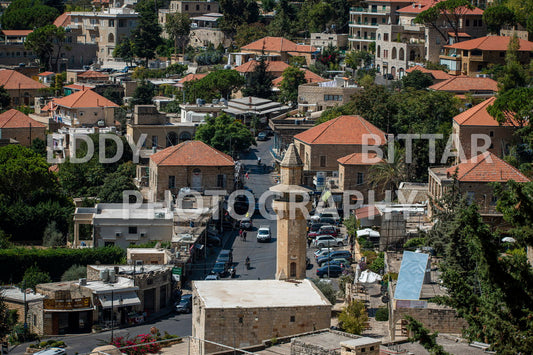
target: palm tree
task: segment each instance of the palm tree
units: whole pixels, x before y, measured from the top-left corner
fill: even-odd
[[[402,149],[395,149],[394,157],[391,162],[386,158],[377,164],[370,167],[369,172],[369,180],[373,188],[383,193],[387,190],[397,191],[400,184],[403,181],[407,178],[407,168],[405,163],[404,150]]]

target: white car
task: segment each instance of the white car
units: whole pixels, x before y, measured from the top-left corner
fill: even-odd
[[[271,241],[271,234],[270,227],[268,226],[260,226],[257,232],[257,241],[260,242],[267,242]]]
[[[317,259],[323,256],[324,256],[335,249],[331,248],[320,248],[322,249],[317,249],[314,253],[315,259]]]
[[[312,244],[314,247],[321,248],[337,246],[344,246],[344,242],[345,242],[344,238],[340,237],[334,237],[330,235],[320,235],[315,238],[315,239]]]

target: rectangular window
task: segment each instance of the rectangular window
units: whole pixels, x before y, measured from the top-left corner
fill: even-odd
[[[109,27],[114,27],[115,25],[114,26],[114,21],[115,20],[111,19],[109,21]]]
[[[357,175],[357,184],[360,185],[364,183],[364,174],[360,172],[358,172]]]
[[[290,322],[295,322],[295,316],[293,315],[291,316],[290,317]]]
[[[189,9],[189,5],[185,5],[185,11],[188,11]]]
[[[35,314],[33,314],[33,325],[36,326],[37,324],[37,318]]]
[[[200,6],[198,5],[196,5],[196,11],[199,11],[200,10]]]
[[[218,174],[217,177],[217,187],[222,188],[224,188],[226,185],[226,175],[222,174]]]
[[[477,27],[477,20],[474,19],[473,22],[473,26],[476,27]]]
[[[152,136],[152,147],[158,147],[158,136]]]
[[[320,167],[326,167],[326,156],[320,156]]]
[[[475,193],[472,191],[468,191],[467,194],[466,199],[468,204],[470,204],[474,202]]]
[[[490,137],[494,137],[494,131],[489,131],[489,135]]]
[[[175,182],[175,176],[169,176],[168,186],[170,190],[171,189],[172,189],[176,187]]]
[[[137,226],[129,226],[128,229],[128,234],[137,234]]]

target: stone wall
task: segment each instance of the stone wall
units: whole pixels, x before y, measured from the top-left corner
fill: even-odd
[[[26,320],[30,332],[38,334],[39,335],[50,334],[52,333],[46,333],[46,328],[44,322],[43,300],[39,300],[37,301],[32,301],[26,302],[27,307]],[[13,301],[10,301],[6,299],[5,302],[6,305],[9,310],[16,310],[18,317],[18,322],[24,323],[24,305],[25,304]]]
[[[221,43],[224,47],[228,47],[231,43],[231,39],[221,30],[217,28],[191,28],[191,31],[189,35],[189,44],[193,47],[207,47],[211,43],[215,47],[219,46]]]
[[[320,111],[330,107],[340,106],[345,104],[350,101],[351,96],[357,92],[364,89],[360,87],[322,87],[315,83],[311,84],[304,84],[299,86],[298,91],[298,102],[301,104],[317,104],[314,108],[315,111]],[[336,100],[330,99],[334,96],[338,96]],[[329,101],[325,99],[329,97]]]
[[[30,128],[23,127],[21,128],[1,128],[1,138],[11,138],[16,140],[22,145],[28,147],[30,146],[32,141],[37,138],[44,140],[46,143],[46,127],[36,127],[34,126]]]
[[[395,340],[395,334],[394,330],[397,322],[401,321],[407,314],[419,321],[432,332],[461,334],[463,329],[467,327],[467,323],[463,318],[459,318],[455,310],[448,308],[438,308],[440,309],[432,308],[420,309],[414,308],[398,308],[393,311],[389,324],[392,330],[390,333],[391,335],[391,340]]]
[[[454,120],[453,127],[453,133],[458,135],[460,145],[465,155],[466,159],[470,159],[473,154],[477,155],[481,152],[472,152],[472,134],[483,134],[490,137],[492,146],[488,150],[501,158],[508,153],[508,146],[515,141],[514,133],[515,131],[515,127],[509,126],[476,126],[458,125]],[[481,140],[477,144],[480,145],[485,143]],[[457,140],[454,139],[454,146],[457,144]],[[458,147],[454,147],[457,151]]]

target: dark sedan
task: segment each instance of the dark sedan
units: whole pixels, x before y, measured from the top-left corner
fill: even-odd
[[[338,277],[342,274],[343,270],[344,269],[337,265],[332,265],[328,266],[322,267],[317,269],[316,274],[317,276],[321,278],[325,276],[332,277]]]

